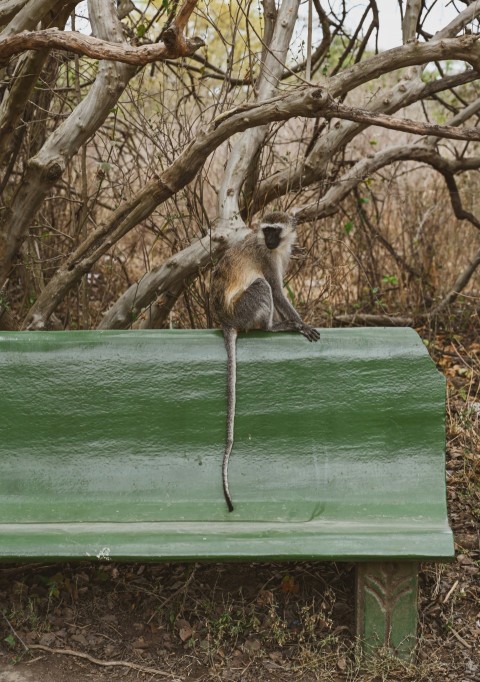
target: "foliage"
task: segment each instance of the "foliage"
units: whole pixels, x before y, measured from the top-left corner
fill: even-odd
[[[216,145],[191,182],[182,182],[181,156],[219,116],[264,96],[262,87],[271,94],[300,92],[304,88],[306,11],[302,7],[287,52],[277,55],[288,20],[279,27],[275,17],[285,4],[295,14],[298,3],[248,2],[170,2],[118,3],[122,24],[112,12],[101,26],[97,19],[98,0],[90,0],[88,10],[74,2],[57,2],[53,11],[38,9],[42,30],[58,26],[67,41],[70,27],[115,42],[120,34],[133,46],[160,46],[171,28],[202,39],[187,57],[162,59],[143,66],[114,65],[115,77],[108,62],[62,50],[18,52],[3,63],[0,120],[0,232],[2,284],[0,325],[64,328],[89,328],[99,326],[210,326],[214,323],[208,301],[210,264],[216,260],[215,227],[237,220],[236,208],[221,209],[222,197],[235,168],[224,168],[239,142],[238,137]],[[267,205],[296,212],[300,226],[298,260],[290,276],[288,291],[308,319],[324,325],[374,312],[389,320],[436,315],[456,299],[465,302],[475,297],[479,220],[475,217],[479,162],[478,145],[425,137],[414,146],[406,133],[365,129],[365,124],[289,116],[265,126],[250,152],[253,159],[234,197],[244,218],[250,220]],[[379,18],[376,3],[372,0],[356,25],[347,8],[315,3],[311,78],[347,102],[390,114],[405,108],[407,117],[461,125],[476,115],[478,92],[475,70],[454,58],[462,39],[441,59],[399,69],[392,56],[377,78],[363,77],[369,61],[378,59],[375,39]],[[196,268],[186,267],[187,248],[200,238],[208,241]],[[6,35],[30,27],[29,20],[1,13]],[[453,38],[464,26],[476,31],[472,10],[465,10],[457,26],[443,35]],[[179,268],[176,280],[151,276],[173,257]],[[132,307],[136,283],[143,278],[150,306]],[[416,35],[434,43],[422,29],[431,8],[421,5]],[[405,150],[376,167],[377,159],[396,147]],[[163,181],[178,165],[180,169],[170,192]],[[350,186],[348,179],[359,167],[358,179]],[[90,107],[84,105],[103,81]],[[343,73],[352,82],[342,91]],[[267,43],[277,56],[268,59]],[[368,158],[370,170],[359,170]],[[426,151],[418,161],[418,145]]]

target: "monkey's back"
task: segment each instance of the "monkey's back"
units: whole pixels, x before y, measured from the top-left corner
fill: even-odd
[[[257,279],[263,277],[263,268],[266,248],[259,243],[256,234],[250,234],[243,240],[229,248],[213,271],[211,295],[211,300],[214,311],[220,323],[228,325],[231,321],[231,317],[236,303],[244,291]]]

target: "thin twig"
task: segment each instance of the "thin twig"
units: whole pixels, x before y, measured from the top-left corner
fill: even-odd
[[[126,661],[107,661],[96,658],[86,653],[69,649],[62,649],[52,648],[44,645],[36,644],[30,644],[27,649],[34,650],[39,650],[54,654],[74,656],[80,658],[85,659],[97,665],[105,667],[126,667],[137,671],[154,675],[158,675],[176,680],[182,679],[172,673],[153,668],[146,667]]]
[[[456,580],[445,597],[443,601],[443,604],[446,604],[449,599],[457,587],[460,581]]]
[[[346,314],[334,315],[335,320],[342,323],[354,325],[389,326],[412,326],[414,321],[412,317],[395,316],[391,316],[387,314],[381,315],[356,313],[354,314]]]
[[[307,33],[307,40],[306,69],[306,73],[305,77],[308,82],[312,81],[311,80],[312,64],[312,35],[313,13],[313,0],[309,0],[308,5]]]
[[[450,629],[455,638],[464,646],[469,649],[471,649],[472,648],[470,644],[464,639],[460,636],[460,635],[455,629],[451,628]]]
[[[2,612],[2,615],[9,628],[12,632],[14,636],[22,645],[27,652],[29,648],[22,638],[20,636],[13,627],[9,620],[5,614],[6,613]]]

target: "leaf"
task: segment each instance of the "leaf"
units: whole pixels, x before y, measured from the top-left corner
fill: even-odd
[[[299,584],[295,581],[294,577],[287,574],[282,578],[281,588],[283,592],[288,593],[297,594],[299,591]]]
[[[350,220],[344,224],[344,229],[347,235],[349,235],[352,230],[354,226],[354,221]]]
[[[192,637],[193,633],[193,629],[188,621],[184,619],[177,619],[176,623],[179,629],[179,636],[182,642],[185,642]]]
[[[273,603],[274,599],[273,593],[269,590],[262,590],[258,593],[257,598],[257,603],[261,605],[268,605]]]
[[[184,642],[191,638],[193,634],[193,629],[189,626],[185,626],[180,628],[179,633],[180,639]]]
[[[10,647],[14,648],[16,644],[16,641],[14,636],[12,635],[14,634],[9,634],[8,636],[4,638],[4,640]]]

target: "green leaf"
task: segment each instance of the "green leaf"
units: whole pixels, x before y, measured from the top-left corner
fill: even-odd
[[[349,235],[352,230],[354,226],[354,221],[348,220],[344,225],[344,229],[346,234]]]
[[[143,38],[146,32],[147,28],[144,24],[139,24],[137,27],[137,37],[139,38]]]
[[[11,648],[15,647],[16,643],[15,636],[14,638],[13,634],[9,634],[8,636],[4,638],[4,640]]]

